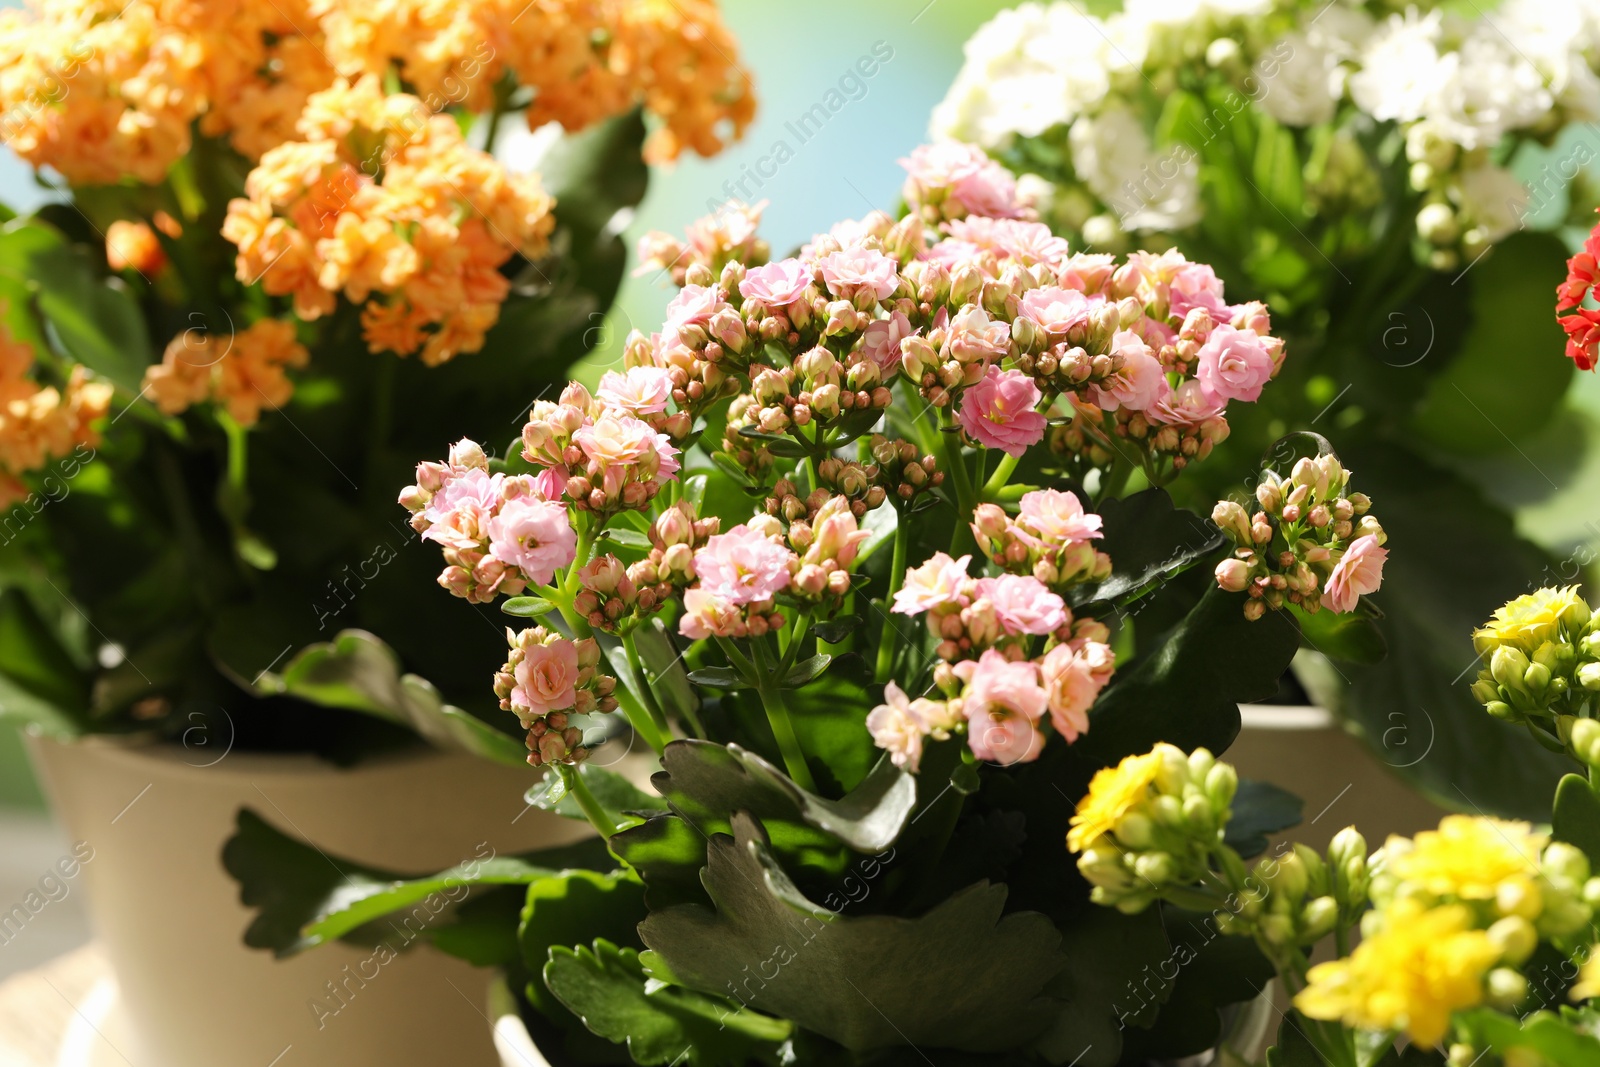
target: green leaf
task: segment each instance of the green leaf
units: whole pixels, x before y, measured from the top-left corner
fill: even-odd
[[[1478,1045],[1486,1045],[1508,1060],[1514,1050],[1526,1050],[1537,1054],[1541,1062],[1565,1065],[1600,1064],[1600,1040],[1590,1034],[1580,1032],[1559,1016],[1547,1011],[1535,1012],[1520,1022],[1516,1018],[1488,1009],[1476,1009],[1457,1016]]]
[[[1224,593],[1212,585],[1196,606],[1160,644],[1140,658],[1130,670],[1121,671],[1090,711],[1090,731],[1070,748],[1074,757],[1091,759],[1099,766],[1109,765],[1128,755],[1147,751],[1160,740],[1188,750],[1203,746],[1220,755],[1231,743],[1240,728],[1239,703],[1261,700],[1273,695],[1298,646],[1298,631],[1292,619],[1279,611],[1252,622],[1243,616],[1244,595]]]
[[[1268,835],[1296,826],[1302,819],[1303,800],[1292,793],[1264,781],[1241,780],[1232,805],[1232,814],[1226,827],[1225,842],[1247,859],[1264,852],[1268,846]]]
[[[695,824],[705,835],[728,830],[736,812],[744,812],[762,820],[773,839],[783,845],[801,841],[838,841],[859,852],[876,853],[892,845],[909,818],[916,801],[916,780],[885,757],[859,786],[840,800],[829,800],[802,789],[772,764],[739,746],[694,740],[680,740],[669,743],[662,755],[663,770],[653,776],[652,783],[676,813]]]
[[[647,131],[640,110],[595,124],[582,131],[562,137],[539,163],[543,184],[556,198],[556,215],[561,225],[574,233],[576,244],[594,243],[610,231],[621,233],[617,212],[640,204],[648,188],[649,172],[642,160],[641,149]]]
[[[543,976],[551,991],[595,1033],[616,1043],[625,1043],[634,1062],[645,1067],[687,1062],[702,1067],[740,1067],[751,1062],[776,1063],[779,1046],[792,1030],[790,1023],[751,1012],[732,1001],[649,980],[635,950],[620,948],[601,938],[591,947],[553,948]]]
[[[271,949],[281,958],[354,933],[360,926],[408,908],[424,929],[430,926],[447,906],[466,900],[475,885],[525,884],[550,876],[570,865],[604,863],[604,845],[596,841],[520,856],[482,855],[436,874],[408,875],[356,863],[287,836],[246,807],[238,813],[237,830],[222,850],[223,865],[239,884],[241,903],[260,910],[244,934],[247,946]]]
[[[31,724],[56,738],[73,739],[87,727],[86,714],[90,705],[89,682],[60,641],[55,629],[42,617],[23,590],[13,587],[0,594],[0,717]]]
[[[811,628],[812,632],[822,641],[831,644],[839,643],[852,633],[861,628],[865,621],[860,615],[842,615],[833,619],[814,622]]]
[[[1289,607],[1299,624],[1304,645],[1334,660],[1367,665],[1380,663],[1388,653],[1381,629],[1372,618],[1357,612],[1341,614],[1325,611],[1309,614],[1294,604]]]
[[[781,688],[793,689],[800,688],[818,677],[826,670],[834,657],[826,653],[821,653],[796,663],[779,683]]]
[[[658,796],[646,793],[635,786],[626,778],[615,772],[587,762],[579,765],[577,772],[588,786],[591,793],[605,811],[616,820],[631,812],[666,811],[666,802]],[[563,778],[557,774],[547,774],[545,778],[527,792],[524,799],[527,804],[577,820],[586,820],[587,816],[574,797],[568,793]]]
[[[692,684],[682,656],[676,648],[672,637],[660,618],[651,618],[648,623],[636,629],[632,635],[644,675],[643,683],[651,689],[661,707],[669,714],[686,721],[689,715],[700,708],[700,698]],[[630,678],[632,673],[624,647],[618,642],[606,640],[601,645],[619,680]]]
[[[688,677],[692,683],[709,688],[727,691],[750,688],[750,683],[745,680],[742,674],[732,668],[713,666],[689,672]]]
[[[621,528],[609,528],[603,532],[603,538],[619,545],[630,548],[648,550],[652,547],[652,543],[647,535],[637,530]]]
[[[1561,779],[1556,790],[1552,816],[1553,838],[1577,846],[1588,856],[1592,865],[1600,869],[1600,799],[1586,778],[1577,774],[1568,774]]]
[[[774,456],[790,458],[803,458],[811,453],[804,444],[790,436],[761,432],[745,426],[738,429],[738,435],[764,447]]]
[[[140,307],[119,279],[102,277],[83,250],[73,247],[55,227],[33,220],[14,220],[0,229],[0,273],[29,282],[39,314],[52,328],[69,356],[132,394],[140,391],[144,370],[154,359]]]
[[[1074,603],[1132,599],[1192,566],[1195,562],[1220,550],[1228,541],[1214,523],[1188,510],[1175,507],[1165,489],[1150,488],[1121,499],[1111,498],[1100,505],[1104,538],[1095,546],[1109,555],[1113,563],[1113,575],[1097,586],[1075,591]]]
[[[1471,324],[1461,348],[1449,365],[1432,379],[1411,423],[1427,442],[1454,454],[1478,455],[1512,449],[1515,442],[1543,428],[1553,416],[1576,371],[1571,362],[1554,356],[1562,350],[1564,334],[1552,311],[1551,294],[1564,277],[1567,252],[1561,241],[1549,233],[1521,232],[1500,243],[1465,275],[1471,290]],[[1507,388],[1507,366],[1514,367],[1515,388]]]
[[[705,861],[706,836],[677,814],[662,813],[647,817],[643,823],[620,831],[607,842],[613,853],[641,875],[646,885],[648,901],[653,909],[672,904],[705,899],[699,875]]]
[[[1255,114],[1259,129],[1256,151],[1253,162],[1253,180],[1263,198],[1291,219],[1304,213],[1306,203],[1302,183],[1302,168],[1292,132],[1258,109]]]
[[[338,632],[333,641],[308,645],[293,657],[278,675],[264,671],[255,685],[262,693],[291,695],[317,704],[362,712],[409,727],[438,748],[465,751],[514,766],[526,763],[525,745],[458,708],[445,703],[431,683],[417,675],[400,673],[398,656],[373,634],[360,630]]]
[[[1061,929],[1065,967],[1047,986],[1047,992],[1062,999],[1062,1007],[1049,1028],[1033,1046],[1050,1064],[1076,1063],[1077,1067],[1109,1067],[1119,1061],[1124,1031],[1129,1023],[1146,1028],[1156,1020],[1157,999],[1131,993],[1152,962],[1170,954],[1170,948],[1155,909],[1131,917],[1108,909],[1095,908]]]
[[[555,610],[555,605],[544,599],[530,596],[512,597],[500,604],[501,609],[505,614],[521,617],[538,617]]]
[[[1059,933],[1045,916],[1025,911],[1002,916],[1007,889],[980,881],[914,919],[882,915],[847,916],[827,910],[803,896],[774,858],[756,819],[742,812],[733,818],[734,836],[717,835],[710,841],[703,879],[714,906],[683,904],[655,911],[640,925],[640,936],[677,978],[694,989],[727,990],[730,982],[749,993],[748,1004],[828,1037],[855,1052],[894,1045],[992,1052],[1020,1046],[1043,1032],[1061,1005],[1041,992],[1062,965]]]
[[[1452,809],[1545,821],[1557,781],[1570,767],[1569,760],[1538,745],[1524,730],[1490,717],[1469,691],[1479,666],[1469,635],[1502,604],[1545,583],[1558,567],[1545,553],[1516,534],[1512,520],[1468,483],[1399,443],[1373,436],[1338,443],[1343,463],[1356,473],[1356,486],[1371,497],[1390,540],[1382,590],[1372,598],[1385,614],[1376,624],[1390,652],[1382,662],[1328,664],[1313,674],[1314,659],[1295,669],[1316,700],[1357,730],[1379,759],[1434,801]]]
[[[737,484],[743,487],[752,487],[757,484],[731,454],[723,451],[715,451],[710,454],[711,462],[721,471],[732,479]]]
[[[635,930],[646,914],[643,885],[631,871],[601,872],[577,868],[529,883],[517,933],[517,942],[523,962],[535,979],[529,983],[528,997],[537,1009],[548,1012],[560,1007],[540,978],[553,948],[570,946],[574,940],[600,938],[624,947],[643,948]]]

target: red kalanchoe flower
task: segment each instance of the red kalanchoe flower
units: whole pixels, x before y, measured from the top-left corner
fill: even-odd
[[[1568,260],[1568,278],[1558,287],[1556,313],[1568,336],[1567,354],[1582,371],[1595,369],[1600,348],[1600,312],[1581,306],[1593,293],[1600,270],[1600,225],[1585,242],[1584,249]]]

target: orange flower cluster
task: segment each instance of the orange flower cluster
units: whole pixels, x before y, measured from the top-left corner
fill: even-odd
[[[712,0],[302,0],[30,0],[30,10],[0,12],[0,137],[36,166],[51,165],[75,185],[109,184],[128,177],[154,185],[189,151],[195,120],[204,136],[229,138],[235,150],[253,160],[295,136],[296,120],[310,95],[329,87],[338,76],[399,74],[429,110],[488,110],[505,74],[522,87],[530,125],[554,120],[573,130],[642,103],[664,122],[648,149],[653,160],[674,158],[684,146],[709,156],[742,131],[754,114],[750,75],[736,62],[736,45]]]
[[[511,283],[498,270],[516,251],[532,259],[544,253],[553,224],[552,201],[533,176],[512,175],[490,156],[467,145],[453,119],[429,112],[415,96],[382,94],[377,78],[368,75],[352,86],[342,80],[309,100],[298,126],[304,138],[267,151],[247,182],[247,198],[232,201],[221,232],[240,249],[235,267],[241,281],[260,284],[269,295],[292,295],[296,315],[312,320],[333,310],[337,293],[363,306],[362,322],[369,349],[407,355],[419,350],[430,366],[481,347],[486,330],[495,323]]]
[[[278,408],[289,402],[294,386],[284,369],[304,366],[309,358],[307,350],[296,340],[294,324],[281,320],[265,319],[233,335],[216,336],[201,331],[187,331],[170,341],[161,363],[148,368],[145,375],[145,392],[163,413],[171,416],[207,399],[221,404],[234,421],[243,426],[255,425],[264,407]]]
[[[21,476],[65,455],[79,445],[98,446],[99,436],[92,425],[106,414],[112,394],[110,385],[88,381],[84,367],[74,367],[64,388],[42,387],[30,375],[36,358],[32,345],[15,338],[0,324],[0,509],[8,508],[29,496]]]

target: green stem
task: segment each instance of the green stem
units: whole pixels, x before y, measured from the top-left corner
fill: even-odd
[[[968,525],[976,504],[974,490],[969,473],[963,458],[959,434],[953,430],[939,432],[941,461],[957,498],[958,516],[950,550],[952,555],[958,555],[965,549],[975,547],[975,541]],[[947,427],[953,426],[946,411],[941,411],[941,423]]]
[[[777,687],[775,674],[765,671],[764,655],[759,642],[752,641],[751,645],[757,677],[753,679],[790,777],[797,785],[808,791],[815,792],[816,786],[805,760],[802,748],[780,691]]]
[[[576,546],[574,559],[561,588],[564,597],[570,602],[574,599],[578,591],[580,570],[588,562],[594,543],[594,537],[590,521],[579,521],[578,526]]]
[[[567,764],[557,764],[556,769],[569,793],[573,796],[588,819],[602,837],[608,839],[618,833],[618,828],[607,812],[594,796],[577,768]]]
[[[633,635],[631,631],[620,635],[635,686],[655,728],[658,737],[670,737],[670,726],[650,684],[637,649]],[[659,746],[652,744],[659,752],[664,745]]]
[[[224,411],[217,411],[217,417],[226,434],[227,444],[227,477],[229,483],[241,502],[246,499],[247,487],[249,431]],[[244,518],[242,514],[236,517],[239,522]]]
[[[1008,484],[1010,476],[1015,470],[1020,460],[1020,455],[1007,454],[1002,459],[988,480],[983,486],[980,494],[982,499],[989,500]]]
[[[810,629],[813,615],[812,609],[807,608],[797,612],[792,626],[780,638],[780,651],[782,658],[779,673],[785,676],[795,660],[800,641]]]
[[[881,629],[875,673],[875,679],[878,684],[886,684],[892,672],[895,648],[894,639],[896,631],[891,614],[894,596],[902,586],[906,565],[909,542],[909,524],[903,512],[898,515],[893,544],[893,554],[889,576],[889,586],[885,597],[883,611],[884,621]]]
[[[492,155],[495,145],[504,111],[500,95],[497,91],[495,102],[490,114],[489,122],[485,137],[484,152]]]

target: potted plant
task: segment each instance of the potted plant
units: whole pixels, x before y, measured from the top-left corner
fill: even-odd
[[[629,338],[624,368],[534,405],[520,437],[501,455],[463,439],[400,494],[414,529],[443,552],[442,585],[519,618],[502,668],[483,679],[525,731],[529,762],[553,771],[527,802],[592,824],[601,836],[570,852],[508,858],[491,880],[459,865],[425,876],[355,865],[245,812],[224,856],[255,916],[247,940],[285,955],[342,938],[402,949],[382,922],[446,883],[476,886],[434,943],[501,970],[539,1053],[550,1062],[1026,1062],[1108,1064],[1199,1054],[1225,1040],[1219,1006],[1241,1022],[1272,972],[1272,958],[1248,939],[1214,938],[1190,967],[1160,970],[1172,951],[1169,908],[1098,909],[1066,846],[1077,799],[1113,767],[1159,742],[1222,751],[1239,731],[1239,703],[1268,697],[1304,639],[1339,655],[1365,655],[1388,550],[1376,508],[1322,438],[1291,436],[1241,492],[1198,514],[1175,505],[1164,485],[1211,461],[1230,424],[1291,361],[1260,303],[1229,304],[1214,273],[1177,253],[1081,254],[1034,219],[1008,173],[973,146],[937,145],[912,153],[904,216],[846,221],[777,262],[732,215],[687,244],[656,234],[646,244],[682,285],[659,332]],[[1196,797],[1163,802],[1245,857],[1299,817],[1299,800],[1265,783],[1242,783],[1207,755],[1191,764]],[[660,762],[647,792],[588,757],[602,723],[621,714]],[[508,566],[485,577],[475,563],[486,557]]]
[[[269,983],[305,1011],[307,974],[290,979],[211,933],[238,921],[217,856],[238,803],[273,795],[281,819],[313,818],[375,862],[428,851],[440,862],[564,837],[551,823],[473,807],[476,787],[526,788],[520,744],[497,725],[476,681],[494,660],[472,636],[479,613],[419,578],[428,568],[391,503],[415,456],[473,424],[481,434],[509,425],[588,348],[625,268],[616,220],[644,195],[648,161],[716,151],[751,119],[754,96],[714,4],[581,3],[405,5],[41,3],[0,23],[5,139],[56,193],[53,202],[0,228],[5,390],[0,435],[4,575],[0,592],[0,705],[42,735],[33,749],[71,834],[94,847],[92,909],[151,1058],[168,1063],[269,1060],[281,1050],[216,1043]],[[340,1026],[391,1030],[390,1040],[477,1020],[475,1003],[449,1013],[432,987],[382,1014],[358,1005]],[[542,177],[510,170],[491,154],[508,120],[549,130]],[[383,828],[409,802],[437,811],[430,845]],[[428,793],[377,804],[371,790],[398,780],[382,761],[408,760]],[[197,859],[192,878],[175,880],[163,863]],[[207,944],[234,957],[205,965]],[[190,968],[158,974],[174,956]]]
[[[1539,526],[1539,547],[1512,521],[1515,504],[1551,496],[1568,483],[1546,457],[1591,455],[1581,420],[1562,411],[1572,367],[1530,355],[1562,341],[1546,314],[1547,294],[1560,282],[1569,204],[1580,205],[1597,148],[1587,121],[1600,101],[1595,5],[1515,0],[1489,9],[1370,0],[1244,3],[1172,5],[1130,2],[1101,19],[1074,3],[1025,4],[996,16],[966,43],[966,64],[931,119],[935,135],[979,143],[1020,174],[1055,231],[1100,250],[1171,245],[1213,266],[1236,296],[1264,300],[1296,357],[1264,401],[1240,415],[1218,461],[1173,489],[1191,507],[1224,491],[1237,464],[1266,450],[1285,428],[1310,426],[1327,435],[1374,495],[1383,495],[1395,537],[1416,544],[1449,527],[1449,541],[1395,562],[1392,609],[1377,627],[1394,656],[1332,666],[1311,647],[1297,660],[1291,698],[1323,705],[1364,738],[1375,759],[1441,806],[1541,818],[1561,762],[1530,739],[1490,730],[1467,690],[1473,670],[1455,638],[1497,604],[1545,583],[1574,580],[1593,559],[1581,493],[1567,494],[1568,527]],[[1280,736],[1274,756],[1303,759],[1310,774],[1321,750]],[[1505,454],[1500,475],[1483,457]],[[1481,758],[1510,745],[1503,763]],[[1531,354],[1508,365],[1508,350]]]

